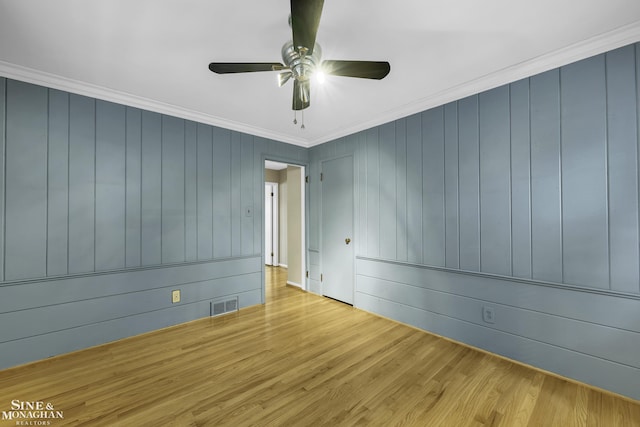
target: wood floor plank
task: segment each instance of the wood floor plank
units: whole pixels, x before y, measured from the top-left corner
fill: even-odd
[[[286,286],[286,269],[266,268],[267,303],[221,317],[203,319],[11,369],[0,371],[0,411],[9,409],[11,399],[51,401],[66,416],[50,425],[97,426],[247,426],[252,425],[407,426],[640,426],[640,403],[589,388],[470,348],[331,300]],[[0,421],[0,426],[15,425],[15,421]]]

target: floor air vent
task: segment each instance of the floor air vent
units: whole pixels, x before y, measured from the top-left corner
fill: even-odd
[[[216,316],[226,314],[232,312],[238,311],[238,300],[237,296],[232,298],[222,300],[218,300],[211,302],[211,316]]]
[[[238,305],[237,298],[233,298],[235,299],[225,301],[225,308],[226,312],[237,311],[238,309]]]

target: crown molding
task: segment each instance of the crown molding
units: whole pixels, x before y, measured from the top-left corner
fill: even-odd
[[[439,106],[475,94],[596,55],[640,41],[640,20],[636,22],[503,69],[453,87],[448,88],[415,101],[384,112],[372,119],[327,134],[313,141],[305,140],[274,132],[261,128],[188,109],[178,106],[49,73],[6,62],[0,60],[0,75],[9,78],[107,101],[113,102],[215,126],[277,141],[308,148]]]
[[[344,128],[311,142],[308,146],[310,147],[324,143],[402,118],[476,94],[532,76],[640,41],[640,20],[636,22],[531,59],[505,68],[453,87],[438,92],[405,105],[390,110],[368,121],[359,123],[349,128]]]
[[[276,141],[289,143],[307,148],[309,143],[292,137],[242,123],[206,114],[171,104],[84,82],[18,65],[0,60],[0,76],[16,80],[72,93],[154,112],[240,132]]]

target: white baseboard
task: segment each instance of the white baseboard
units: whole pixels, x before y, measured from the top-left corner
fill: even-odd
[[[283,263],[279,264],[279,267],[286,268],[288,268],[288,265],[286,264],[281,264]]]
[[[287,281],[287,284],[290,285],[301,288],[302,290],[303,286],[297,283],[291,281]]]

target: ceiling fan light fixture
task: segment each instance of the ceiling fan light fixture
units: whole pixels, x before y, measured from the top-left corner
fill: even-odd
[[[284,64],[280,63],[248,62],[231,63],[227,62],[213,62],[209,64],[209,69],[216,74],[247,73],[265,71],[280,71],[277,80],[279,86],[286,84],[289,80],[293,80],[293,87],[292,108],[294,112],[308,108],[310,104],[310,88],[311,80],[322,83],[326,74],[339,76],[381,80],[390,72],[389,62],[375,61],[329,60],[321,61],[321,48],[315,41],[322,11],[324,0],[290,0],[291,12],[289,16],[289,24],[291,28],[292,38],[282,46],[281,53]]]
[[[283,72],[279,74],[278,75],[278,83],[279,87],[281,87],[292,77],[292,73],[289,71],[285,72]]]
[[[291,72],[296,80],[307,80],[321,62],[321,49],[319,45],[315,44],[313,52],[311,55],[306,55],[307,49],[295,49],[292,39],[284,44],[281,50],[283,62],[284,62],[286,67],[291,70]]]
[[[310,99],[310,87],[308,83],[306,84],[302,84],[300,93],[301,101],[304,103],[309,103]]]

